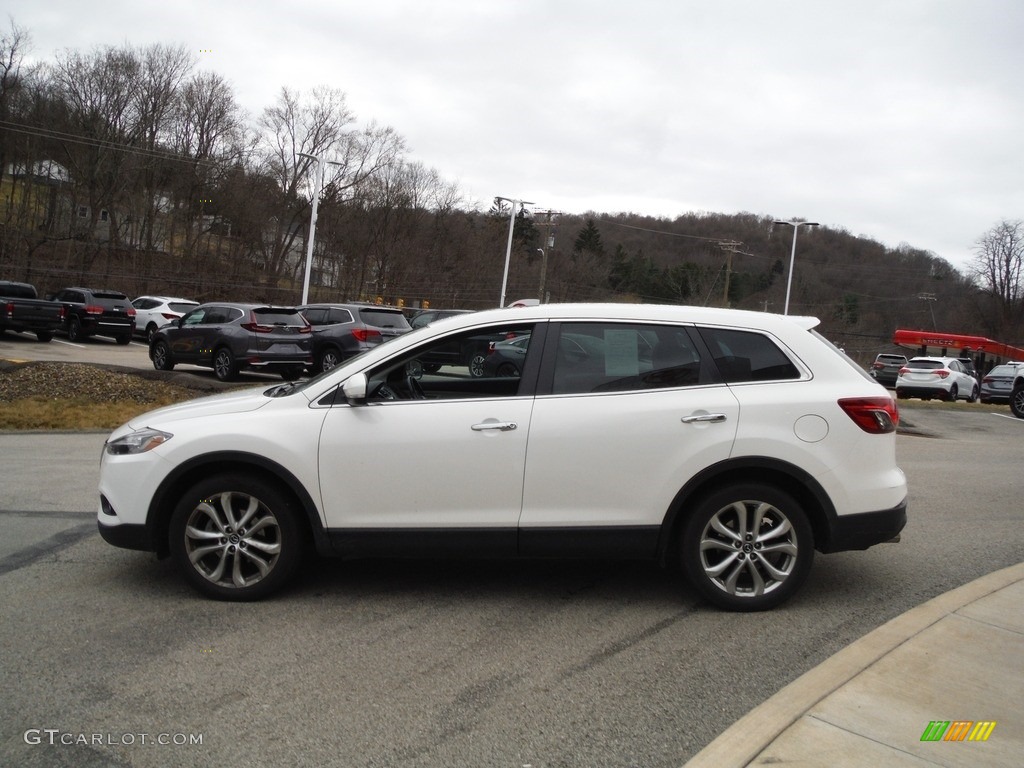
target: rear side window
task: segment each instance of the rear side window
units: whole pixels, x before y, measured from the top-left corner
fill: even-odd
[[[766,335],[758,332],[702,327],[699,332],[711,351],[714,361],[726,383],[799,379],[800,371],[776,343]]]
[[[605,393],[680,387],[701,383],[701,367],[700,356],[685,329],[676,326],[606,323],[567,323],[562,326],[557,342],[552,389],[553,394]]]

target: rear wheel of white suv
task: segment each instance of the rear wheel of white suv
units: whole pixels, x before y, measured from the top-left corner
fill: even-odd
[[[201,593],[222,600],[242,601],[260,599],[278,589],[292,577],[301,560],[306,545],[294,503],[275,486],[248,474],[225,473],[199,482],[184,494],[173,512],[170,524],[170,551],[188,581]]]
[[[719,607],[735,611],[760,611],[776,607],[797,591],[807,577],[813,560],[813,535],[805,513],[793,497],[770,484],[744,483],[713,491],[698,502],[683,531],[681,557],[684,572],[701,595]]]

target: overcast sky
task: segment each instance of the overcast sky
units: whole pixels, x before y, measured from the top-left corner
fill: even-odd
[[[195,51],[201,67],[219,72],[233,84],[239,101],[254,117],[274,101],[282,86],[304,90],[323,84],[342,89],[359,122],[392,125],[407,141],[411,158],[435,169],[484,209],[496,194],[571,213],[629,211],[668,219],[687,212],[748,213],[812,220],[896,247],[902,243],[931,252],[962,268],[972,257],[976,239],[1002,219],[1024,219],[1024,2],[1020,0],[294,0],[288,2],[13,0],[7,13],[31,34],[34,58],[50,61],[64,47],[84,51],[105,45],[182,44]]]

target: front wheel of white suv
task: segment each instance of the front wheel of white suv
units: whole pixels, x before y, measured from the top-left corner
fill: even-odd
[[[275,486],[248,474],[226,473],[201,481],[185,492],[174,510],[170,523],[170,552],[188,581],[201,593],[220,600],[243,601],[260,599],[285,585],[299,566],[306,545],[295,504]]]
[[[681,556],[683,570],[698,592],[716,606],[733,611],[758,611],[772,609],[785,601],[798,590],[808,575],[813,559],[813,535],[805,513],[793,497],[773,486],[759,483],[743,483],[713,491],[698,502],[683,530]]]

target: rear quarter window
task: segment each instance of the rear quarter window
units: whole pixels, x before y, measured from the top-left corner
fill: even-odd
[[[786,380],[798,379],[801,375],[799,369],[773,339],[760,332],[701,327],[699,332],[711,351],[714,362],[726,383]]]

